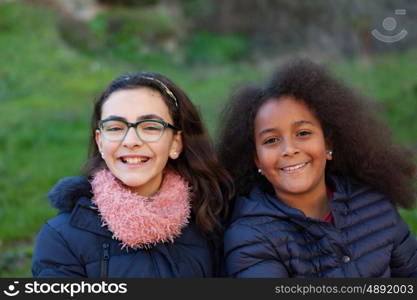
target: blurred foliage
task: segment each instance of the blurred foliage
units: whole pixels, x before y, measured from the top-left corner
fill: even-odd
[[[102,4],[111,5],[116,6],[114,5],[131,6],[136,6],[153,5],[158,3],[160,1],[156,0],[98,0],[98,2]]]
[[[157,57],[162,58],[169,55],[172,50],[170,47],[176,47],[177,26],[180,22],[159,7],[141,7],[139,8],[117,8],[110,10],[105,10],[101,12],[91,20],[87,22],[82,22],[69,18],[61,18],[58,22],[61,36],[69,46],[91,57],[106,56],[123,61],[131,61],[142,64]],[[168,62],[162,59],[161,64]]]
[[[83,24],[70,19],[63,20],[60,15],[49,9],[15,1],[0,4],[0,56],[4,62],[0,69],[0,118],[6,126],[0,126],[0,277],[30,276],[30,259],[33,243],[33,237],[46,220],[54,216],[57,212],[49,207],[45,194],[61,177],[77,175],[87,153],[89,130],[89,118],[94,98],[115,77],[122,73],[136,71],[150,71],[159,72],[171,78],[186,91],[201,112],[210,133],[214,136],[220,112],[226,100],[238,83],[264,80],[279,61],[265,61],[258,65],[245,64],[248,47],[246,35],[230,33],[217,33],[197,28],[188,28],[187,35],[181,36],[173,47],[171,38],[178,35],[177,28],[184,28],[183,20],[155,7],[118,9],[103,12],[90,21]],[[411,146],[417,151],[417,123],[415,119],[417,108],[417,63],[415,59],[417,51],[412,49],[406,52],[365,59],[357,58],[329,64],[334,73],[370,97],[379,100],[382,108],[380,115],[389,122],[398,141]],[[417,235],[417,210],[401,212]],[[190,9],[201,0],[189,0]]]
[[[195,31],[186,45],[186,61],[190,63],[211,64],[218,64],[236,62],[244,57],[248,54],[248,43],[244,36],[240,34],[216,34],[205,31]]]
[[[103,55],[109,55],[125,61],[132,61],[138,63],[149,63],[149,61],[157,61],[161,64],[169,64],[174,62],[182,64],[218,64],[236,62],[248,56],[248,39],[242,34],[220,34],[191,28],[185,35],[185,21],[157,6],[152,7],[143,7],[127,9],[118,7],[111,10],[103,11],[86,24],[66,18],[61,19],[59,23],[62,36],[68,44],[89,55],[96,56],[98,51]]]
[[[118,56],[122,59],[126,59],[131,60],[137,58],[143,58],[152,53],[156,53],[163,54],[164,50],[161,46],[163,43],[176,35],[175,29],[178,21],[173,18],[164,11],[156,8],[152,8],[129,9],[115,9],[103,12],[94,18],[89,25],[93,36],[97,38],[101,46],[102,51],[111,50],[112,54]]]

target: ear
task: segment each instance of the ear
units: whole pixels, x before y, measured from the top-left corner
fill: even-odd
[[[330,150],[326,150],[326,159],[328,160],[332,160],[333,158],[332,152],[334,151]]]
[[[183,147],[182,138],[182,131],[177,131],[174,136],[173,141],[170,148],[169,155],[170,158],[175,160],[176,159],[177,159],[182,151]]]
[[[102,151],[102,138],[99,130],[96,130],[95,133],[95,140],[98,148],[101,153]]]
[[[332,143],[328,140],[326,140],[326,159],[328,160],[332,160],[333,158],[333,147]]]
[[[254,158],[254,162],[257,168],[261,168],[260,165],[259,160],[255,151]]]
[[[326,147],[326,160],[332,160],[333,158],[333,149],[329,147]]]

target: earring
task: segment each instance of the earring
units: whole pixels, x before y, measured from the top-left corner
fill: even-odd
[[[333,152],[331,151],[326,152],[328,153],[328,155],[332,156]]]
[[[258,168],[258,173],[262,175],[262,169]]]
[[[102,159],[104,159],[104,154],[105,153],[101,152],[100,151]]]

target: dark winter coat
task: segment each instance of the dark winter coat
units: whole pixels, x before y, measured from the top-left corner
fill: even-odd
[[[228,276],[239,277],[417,277],[417,242],[391,202],[383,195],[370,188],[345,179],[332,176],[327,182],[334,191],[333,200],[329,203],[334,219],[334,224],[306,217],[300,210],[289,207],[259,187],[255,187],[247,197],[241,197],[236,200],[232,221],[225,234],[225,257]]]
[[[106,227],[102,227],[102,223],[97,211],[97,207],[91,202],[91,186],[85,177],[71,177],[62,180],[54,187],[48,195],[52,206],[59,209],[59,215],[46,223],[41,230],[37,237],[33,257],[32,272],[34,277],[145,277],[149,278],[168,277],[210,277],[214,275],[215,264],[211,244],[198,233],[193,220],[182,231],[181,236],[175,239],[173,243],[161,243],[149,249],[136,250],[128,249],[121,249],[121,242],[112,238],[112,234]]]

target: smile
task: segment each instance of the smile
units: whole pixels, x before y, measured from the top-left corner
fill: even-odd
[[[279,169],[285,172],[286,173],[293,173],[298,171],[299,170],[304,168],[309,162],[304,162],[306,163],[303,163],[287,167],[281,168]]]
[[[149,157],[143,156],[139,156],[131,157],[123,156],[119,159],[125,164],[132,165],[136,165],[140,164],[145,163],[151,158]]]

